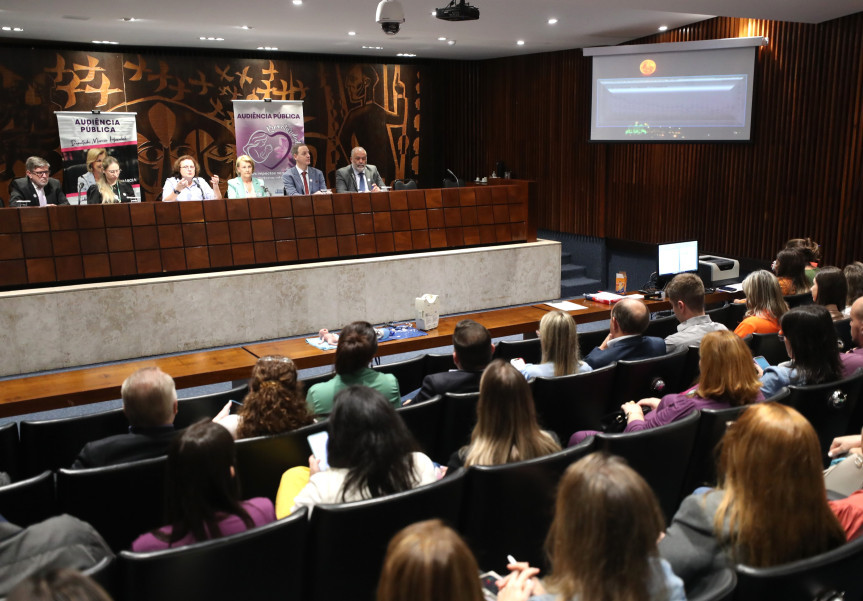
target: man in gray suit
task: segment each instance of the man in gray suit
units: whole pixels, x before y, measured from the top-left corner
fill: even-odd
[[[351,150],[351,165],[338,169],[336,173],[336,191],[340,193],[349,192],[379,192],[384,185],[376,166],[366,164],[367,152],[361,147],[356,147]]]

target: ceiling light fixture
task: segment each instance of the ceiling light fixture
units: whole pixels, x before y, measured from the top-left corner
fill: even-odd
[[[122,21],[127,22],[135,22],[141,20],[134,17],[124,17],[122,20]]]
[[[224,38],[220,37],[214,37],[210,36],[208,37],[202,36],[198,38],[202,41],[224,41]]]
[[[669,26],[663,25],[658,28],[658,30],[661,32],[663,32],[667,30]]]
[[[417,54],[409,53],[397,53],[396,57],[415,57],[416,55]]]
[[[525,41],[523,40],[519,40],[516,42],[518,46],[522,46],[525,45]]]
[[[251,26],[247,25],[243,25],[239,27],[244,30],[250,30],[255,29]]]
[[[553,17],[551,18],[549,18],[547,22],[550,25],[554,25],[558,23],[558,19]]]
[[[448,39],[445,37],[437,37],[438,41],[445,41]]]
[[[451,46],[456,44],[456,40],[451,40],[453,39],[447,41],[448,46],[449,45],[451,45]]]
[[[277,47],[263,46],[257,48],[258,50],[275,51],[279,49]]]
[[[346,33],[350,36],[355,36],[356,34],[356,32],[354,31],[350,31]]]
[[[295,6],[300,6],[303,4],[303,0],[292,0],[292,4]]]
[[[104,40],[100,41],[98,40],[94,40],[91,42],[95,44],[99,44],[118,45],[119,43],[120,42],[108,41]]]
[[[5,31],[20,32],[24,32],[23,28],[17,27],[6,26],[2,26],[1,28],[0,26],[0,30]]]

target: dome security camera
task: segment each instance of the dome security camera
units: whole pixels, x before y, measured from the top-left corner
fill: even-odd
[[[404,11],[400,0],[381,0],[377,7],[376,16],[376,22],[380,24],[383,32],[389,35],[396,35],[400,30],[400,25],[405,22]]]

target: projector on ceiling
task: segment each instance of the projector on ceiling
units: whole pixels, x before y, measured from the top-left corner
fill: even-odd
[[[466,21],[479,19],[479,9],[466,3],[465,0],[452,0],[449,4],[442,8],[436,9],[436,18],[449,21]]]

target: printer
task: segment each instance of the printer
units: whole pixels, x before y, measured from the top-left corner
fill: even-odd
[[[698,274],[706,286],[714,287],[725,284],[739,281],[740,269],[738,260],[709,255],[699,255],[699,265]]]

